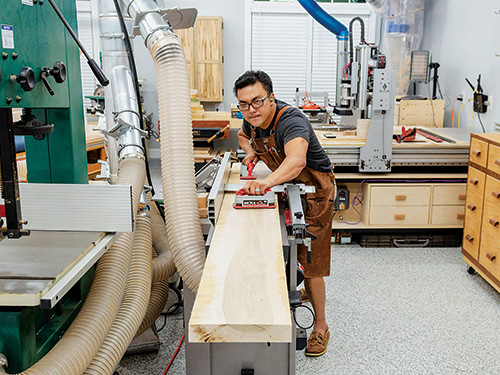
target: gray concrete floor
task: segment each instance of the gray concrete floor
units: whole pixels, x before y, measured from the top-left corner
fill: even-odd
[[[329,349],[324,356],[317,358],[306,358],[302,352],[297,352],[297,374],[466,374],[489,375],[500,374],[500,295],[478,275],[469,275],[459,248],[362,248],[356,245],[333,245],[332,275],[326,279],[327,289],[327,317],[331,333]],[[118,368],[119,374],[162,374],[183,335],[182,313],[168,318],[165,328],[160,333],[161,345],[159,353],[124,357]],[[185,374],[185,356],[183,346],[168,374]],[[156,326],[161,326],[164,320],[159,320]]]

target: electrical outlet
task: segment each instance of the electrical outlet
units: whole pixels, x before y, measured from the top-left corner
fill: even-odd
[[[461,93],[462,100],[465,100],[466,91],[465,93],[464,89]]]

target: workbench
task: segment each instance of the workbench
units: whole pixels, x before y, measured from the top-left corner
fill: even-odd
[[[456,143],[450,143],[445,141],[438,143],[425,138],[421,135],[417,134],[415,141],[398,143],[394,139],[392,154],[392,163],[393,167],[407,166],[420,166],[424,167],[439,166],[467,166],[469,147],[469,133],[468,129],[446,128],[424,128],[427,130],[453,140]],[[365,145],[366,139],[352,135],[343,135],[343,132],[317,130],[315,132],[320,143],[326,152],[335,167],[346,166],[353,167],[357,167],[359,163],[360,149]],[[401,127],[394,127],[394,134],[401,134]],[[325,133],[335,134],[336,138],[325,138]]]
[[[414,141],[398,143],[393,141],[392,159],[393,171],[389,173],[362,173],[356,172],[359,162],[360,148],[364,146],[366,138],[329,131],[316,131],[317,136],[335,168],[336,182],[338,186],[346,186],[350,193],[350,209],[335,214],[332,226],[334,230],[401,229],[459,229],[463,227],[465,207],[465,197],[469,146],[467,129],[429,128],[432,132],[454,141],[454,143],[445,141],[437,143],[418,134]],[[394,127],[394,134],[401,134],[401,127]],[[325,138],[325,133],[335,134],[336,138]]]

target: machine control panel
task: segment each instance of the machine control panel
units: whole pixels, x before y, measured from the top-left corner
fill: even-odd
[[[4,7],[0,15],[0,73],[0,108],[69,108],[69,90],[66,74],[68,48],[72,48],[76,52],[78,48],[73,42],[66,44],[66,39],[70,37],[55,37],[56,34],[62,36],[68,33],[54,10],[51,6],[40,6],[44,2],[39,0],[35,2],[24,1]],[[62,13],[70,16],[74,10],[74,5],[62,0],[55,0]],[[79,70],[69,73],[80,75]]]

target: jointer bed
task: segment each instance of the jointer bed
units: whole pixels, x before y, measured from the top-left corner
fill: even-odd
[[[295,374],[296,330],[292,321],[284,259],[285,249],[289,251],[291,264],[296,263],[296,247],[290,245],[280,207],[261,209],[233,209],[235,191],[225,191],[230,186],[243,185],[239,178],[240,163],[231,165],[226,154],[218,174],[218,178],[209,196],[209,216],[214,222],[214,229],[207,240],[208,254],[205,267],[196,298],[189,290],[185,290],[185,317],[188,322],[186,350],[186,369],[188,374],[233,374],[250,373],[263,374],[268,373]],[[263,163],[258,163],[254,171],[258,178],[271,173]],[[288,282],[296,285],[295,273]],[[194,301],[191,314],[189,306]]]

